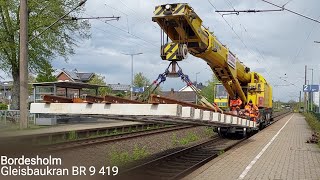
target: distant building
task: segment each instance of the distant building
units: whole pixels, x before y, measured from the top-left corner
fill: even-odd
[[[119,84],[108,84],[107,87],[108,85],[111,89],[113,93],[120,93],[118,92],[123,93],[130,92],[130,85],[123,84],[117,83]]]
[[[177,100],[191,103],[195,103],[196,101],[196,93],[192,91],[174,91],[174,89],[171,89],[171,91],[164,91],[160,93],[160,95],[166,97]]]
[[[95,75],[95,73],[80,72],[76,69],[69,71],[64,68],[60,70],[62,71],[56,75],[57,79],[58,82],[62,82],[60,81],[67,82],[84,83],[88,83]],[[79,93],[77,89],[69,89],[68,92],[68,94],[75,95],[79,95]],[[66,90],[63,88],[58,88],[57,91],[57,95],[64,95]]]
[[[191,87],[187,85],[183,87],[178,91],[193,91]],[[197,88],[200,90],[202,90],[205,86],[201,83],[196,84],[196,83],[194,81],[194,85],[195,83],[196,85],[196,89]]]
[[[2,81],[4,82],[0,82],[0,102],[9,103],[10,100],[12,95],[11,90],[13,83],[12,81]]]
[[[69,71],[63,68],[60,73],[56,76],[58,81],[62,81],[77,82],[81,82],[86,83],[90,81],[95,75],[94,73],[88,73],[78,72],[75,68],[73,71]]]
[[[196,98],[196,93],[193,91],[191,87],[186,85],[177,91],[174,91],[173,87],[170,91],[164,91],[159,94],[162,96],[163,96],[177,100],[192,103],[196,103],[197,97]],[[199,90],[203,89],[205,87],[202,83],[198,83],[196,86]]]

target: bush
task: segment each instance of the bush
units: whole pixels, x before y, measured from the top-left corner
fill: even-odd
[[[310,113],[304,113],[304,115],[306,119],[306,120],[311,128],[313,130],[320,133],[320,121],[314,114]]]
[[[1,103],[0,104],[0,110],[7,110],[8,109],[8,105]]]

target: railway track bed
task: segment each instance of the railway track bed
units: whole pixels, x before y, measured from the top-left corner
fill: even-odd
[[[209,140],[181,150],[176,151],[171,153],[134,167],[126,171],[121,174],[120,179],[172,179],[179,179],[184,177],[193,171],[216,157],[232,148],[238,144],[246,140],[248,138],[238,139],[226,139],[216,136]],[[291,112],[281,112],[274,114],[272,123],[270,125],[276,122]]]
[[[206,141],[184,149],[172,153],[135,167],[123,173],[120,179],[128,179],[130,176],[130,179],[177,179],[183,177],[188,174],[193,170],[197,168],[228,150],[243,141],[245,139],[236,139],[232,140],[228,139],[224,139],[216,136],[211,139]]]
[[[59,151],[69,149],[77,148],[85,146],[96,145],[104,143],[108,143],[110,142],[124,140],[132,138],[136,138],[155,134],[159,134],[168,132],[181,130],[191,128],[196,126],[188,125],[180,126],[176,125],[172,125],[172,126],[149,130],[144,130],[132,132],[129,132],[107,136],[95,137],[91,138],[81,139],[73,141],[58,143],[43,146],[42,149],[46,151]]]

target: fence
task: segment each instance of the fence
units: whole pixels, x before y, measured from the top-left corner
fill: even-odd
[[[14,123],[14,124],[19,123],[20,113],[20,111],[18,110],[0,110],[0,122],[6,124],[9,122]],[[28,120],[29,124],[35,124],[35,114],[30,114],[30,111],[29,113]]]

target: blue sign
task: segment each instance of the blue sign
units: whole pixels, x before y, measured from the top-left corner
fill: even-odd
[[[303,92],[319,92],[319,85],[303,85]]]
[[[133,87],[132,90],[132,92],[136,93],[140,93],[144,92],[144,87]]]

